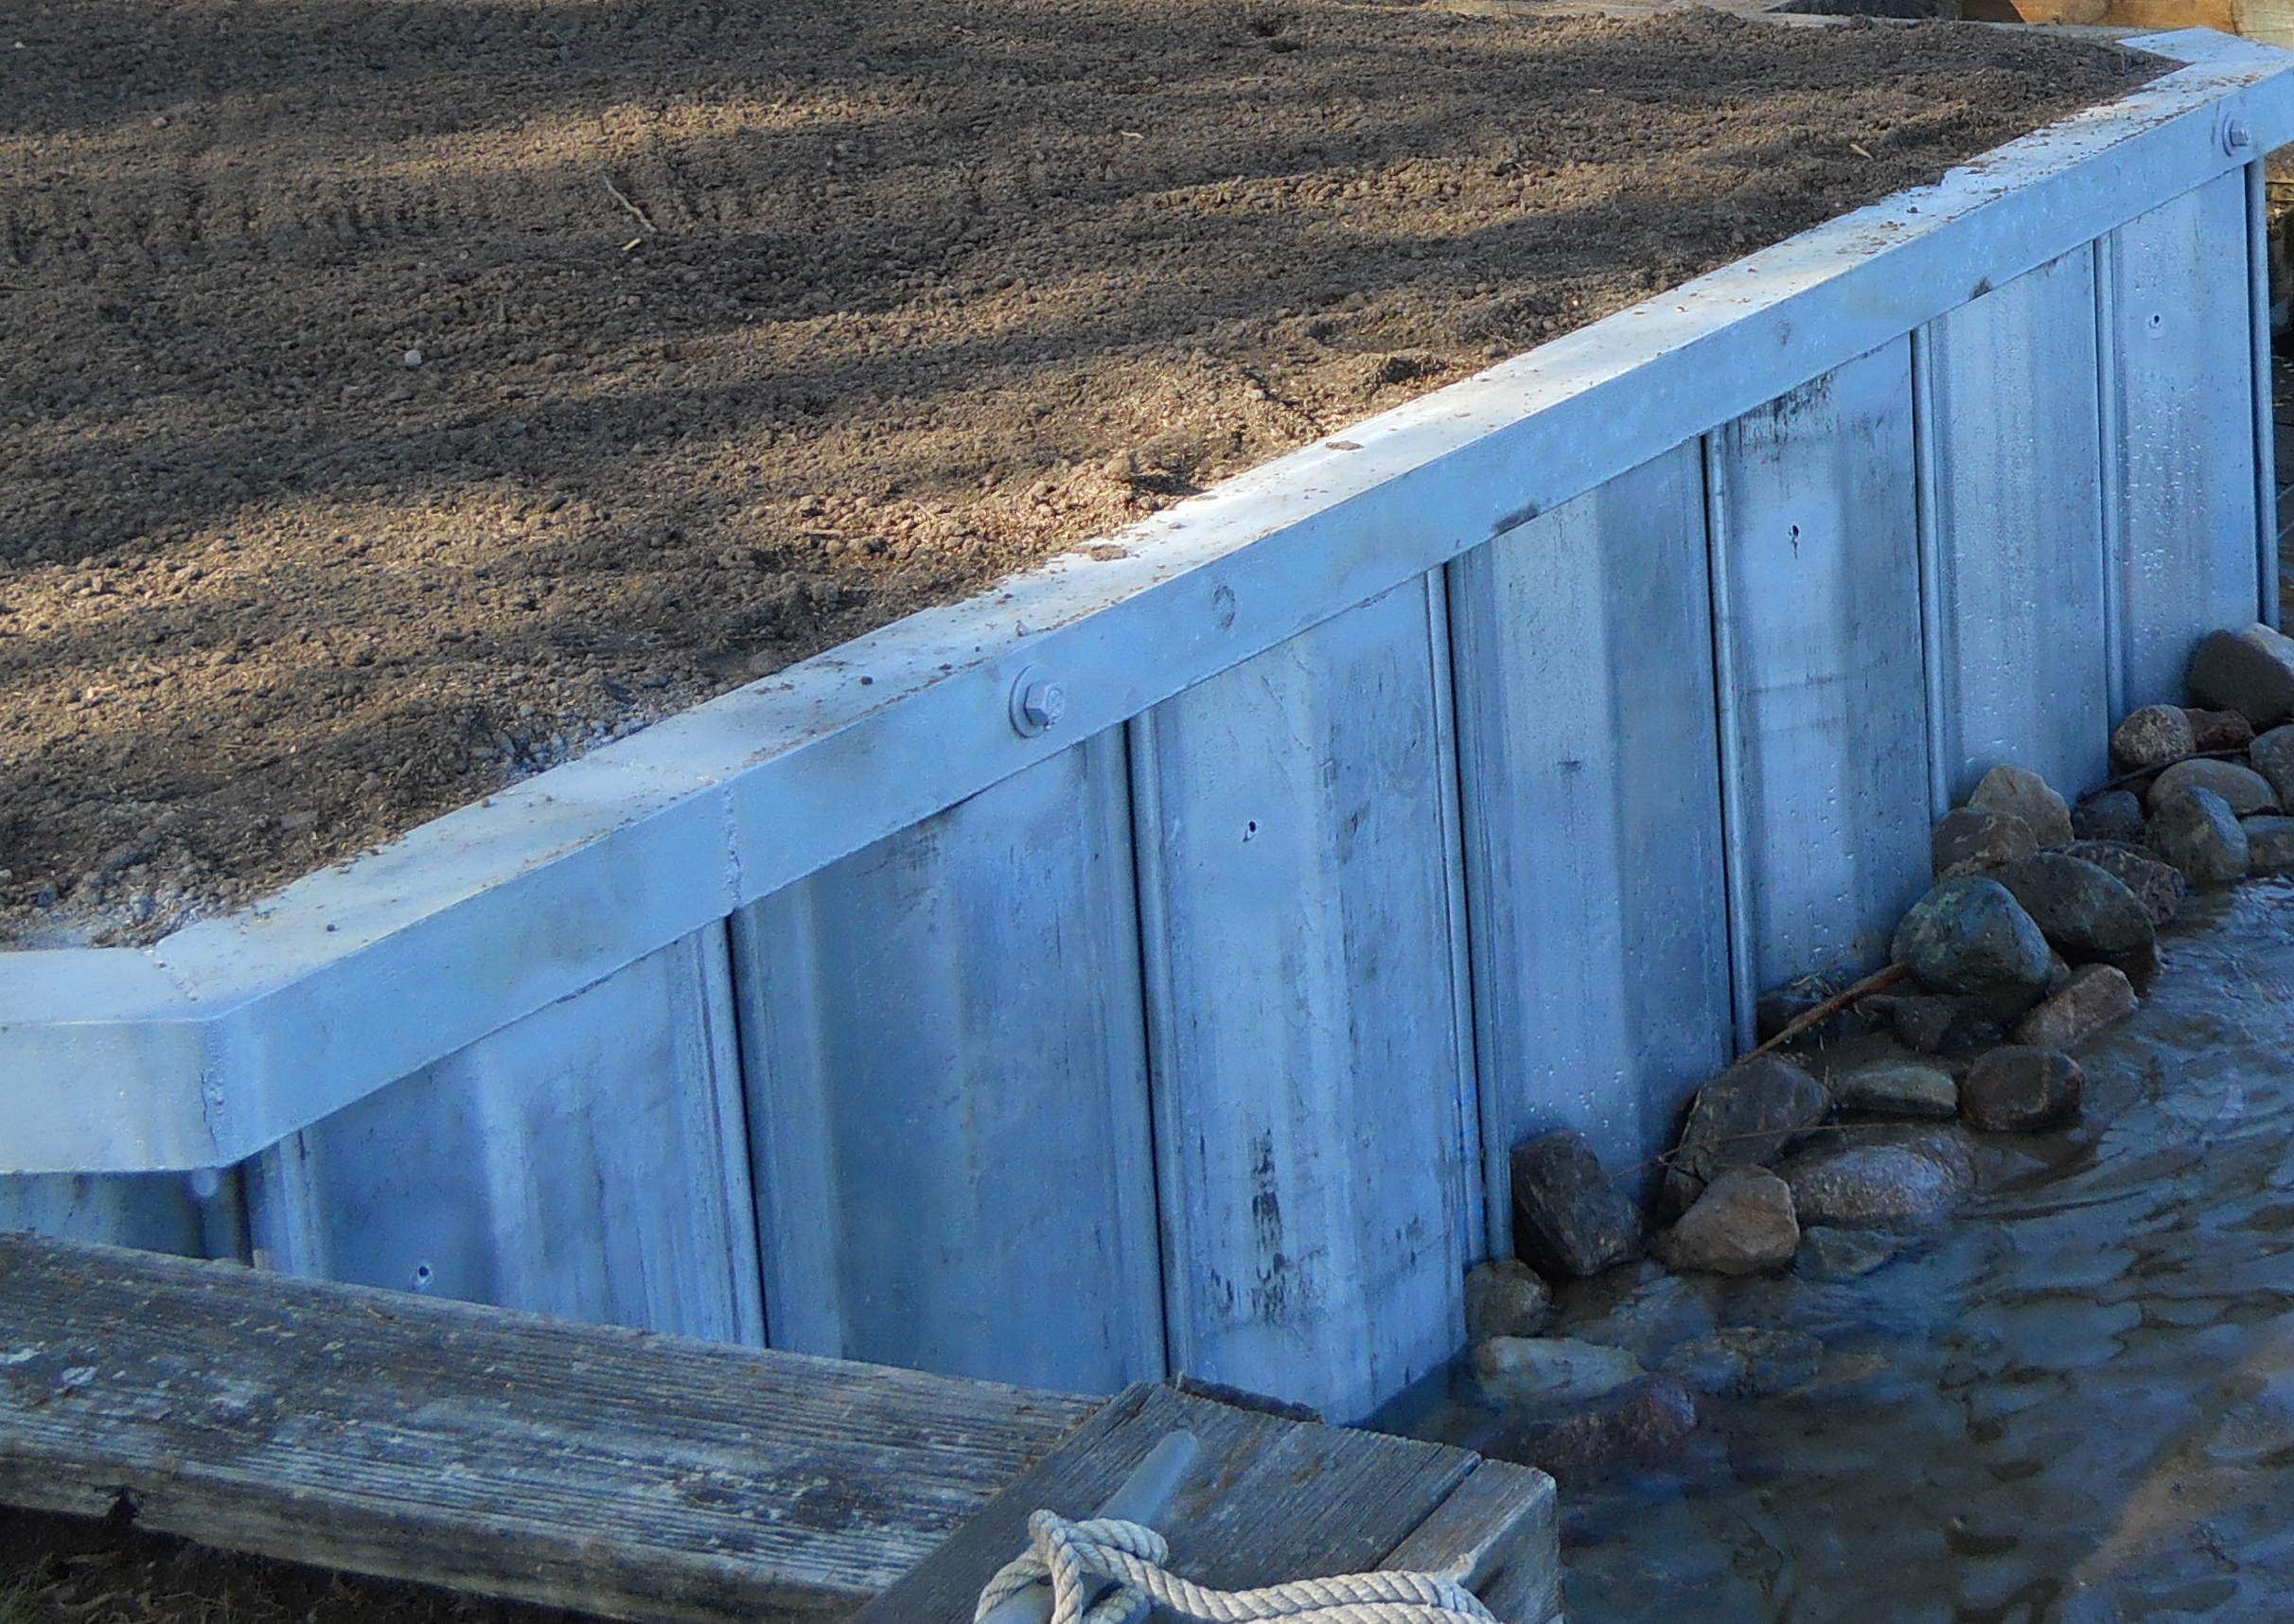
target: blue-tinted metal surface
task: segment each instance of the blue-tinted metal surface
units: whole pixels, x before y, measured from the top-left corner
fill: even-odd
[[[1625,1170],[1663,1149],[1682,1099],[1730,1057],[1732,1032],[1703,460],[1693,441],[1465,556],[1449,567],[1462,793],[1491,1250],[1510,1251],[1507,1151],[1528,1135],[1563,1125],[1586,1134],[1613,1169]]]
[[[2102,385],[2113,395],[2119,432],[2114,469],[2124,708],[2184,699],[2183,672],[2191,650],[2206,630],[2253,622],[2262,609],[2258,583],[2252,305],[2245,265],[2248,238],[2247,183],[2243,171],[2227,174],[2120,227],[2105,240],[2102,314],[2113,363]]]
[[[1359,1417],[1452,1353],[1472,1226],[1460,1217],[1481,1202],[1468,1034],[1460,1026],[1452,896],[1457,850],[1433,582],[1400,588],[1159,705],[1135,725],[1141,880],[1172,1358],[1174,1368],[1316,1405],[1336,1420]]]
[[[0,1177],[0,1230],[22,1230],[59,1238],[134,1247],[193,1257],[236,1256],[236,1248],[212,1246],[218,1226],[210,1207],[240,1199],[236,1177],[217,1182],[203,1201],[187,1174],[157,1174],[107,1175],[39,1174]]]
[[[1864,356],[1716,432],[1707,442],[1724,759],[1732,852],[1731,905],[1741,958],[1737,982],[1740,1041],[1750,1045],[1748,997],[1813,974],[1846,974],[1879,962],[1895,924],[1928,883],[1930,784],[1909,341]]]
[[[1932,550],[1932,715],[1941,798],[1947,805],[1964,799],[1991,767],[2008,762],[2038,772],[2067,796],[2107,776],[2110,714],[2095,326],[2094,255],[2084,248],[1970,302],[1925,328],[1920,352],[1922,464]]]
[[[771,1343],[786,1349],[1077,1391],[1103,1391],[1165,1373],[1124,739],[1119,729],[1055,756],[742,911],[733,929]]]
[[[664,948],[293,1137],[252,1166],[251,1209],[258,1262],[300,1274],[435,1294],[572,1318],[754,1345],[763,1334],[723,930],[720,927]]]

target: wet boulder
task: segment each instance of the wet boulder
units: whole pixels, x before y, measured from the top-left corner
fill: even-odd
[[[2144,836],[2145,817],[2141,800],[2129,790],[2116,788],[2082,802],[2073,811],[2073,825],[2077,841],[2103,840],[2139,844]]]
[[[2258,623],[2236,631],[2216,630],[2202,638],[2189,663],[2185,682],[2193,696],[2208,708],[2237,711],[2259,733],[2294,718],[2294,641]]]
[[[2135,1011],[2140,1002],[2128,977],[2116,966],[2091,963],[2076,971],[2063,988],[2052,995],[2016,1025],[2013,1036],[2017,1045],[2057,1050],[2067,1050]]]
[[[1871,1001],[1884,1007],[1897,1040],[1910,1050],[1924,1053],[1937,1053],[1951,1050],[1985,1046],[2000,1042],[2002,1035],[1997,1017],[1983,998],[1966,995],[1912,994]]]
[[[1794,1274],[1810,1280],[1842,1281],[1864,1278],[1891,1262],[1903,1250],[1904,1238],[1895,1231],[1826,1226],[1804,1228],[1802,1246],[1794,1263]]]
[[[1773,1054],[1758,1054],[1739,1062],[1704,1086],[1695,1098],[1665,1179],[1668,1209],[1685,1211],[1722,1170],[1734,1166],[1769,1167],[1776,1163],[1795,1137],[1823,1120],[1830,1105],[1823,1086],[1799,1066]]]
[[[2195,753],[2198,748],[2191,718],[2181,708],[2153,704],[2131,713],[2114,730],[2109,742],[2110,761],[2119,771],[2131,773],[2156,769]]]
[[[2253,875],[2277,875],[2294,873],[2294,817],[2264,815],[2240,819],[2249,845],[2248,874]]]
[[[2083,1097],[2084,1072],[2073,1058],[2056,1050],[2029,1046],[2008,1046],[1988,1052],[1971,1068],[1960,1086],[1962,1117],[1973,1126],[1992,1132],[2033,1132],[2059,1126],[2077,1117]]]
[[[2195,786],[2209,789],[2221,798],[2236,816],[2279,810],[2279,801],[2268,780],[2250,768],[2232,762],[2199,758],[2179,762],[2165,769],[2153,781],[2147,793],[2147,803],[2153,812],[2175,795]]]
[[[2235,815],[2221,797],[2203,787],[2195,787],[2171,798],[2154,811],[2145,838],[2151,849],[2175,867],[2194,890],[2218,889],[2234,883],[2246,874],[2250,855],[2248,839]]]
[[[2152,950],[2156,935],[2149,909],[2126,883],[2106,869],[2062,852],[2045,852],[2004,865],[1992,876],[2010,892],[2040,930],[2047,942],[2071,960],[2085,961]]]
[[[2023,821],[2041,848],[2059,844],[2073,838],[2069,808],[2064,800],[2037,774],[2020,768],[2003,764],[1988,770],[1968,801],[1969,808],[2009,814]]]
[[[1971,1185],[1961,1169],[1902,1143],[1857,1143],[1806,1151],[1790,1158],[1777,1170],[1791,1189],[1796,1211],[1803,1226],[1834,1226],[1860,1228],[1894,1228],[1924,1225],[1945,1215],[1968,1194]]]
[[[2179,910],[2188,887],[2179,869],[2138,842],[2093,840],[2081,840],[2062,849],[2064,855],[2088,862],[2117,877],[2143,903],[2155,927],[2169,923]]]
[[[1535,1337],[1544,1330],[1552,1316],[1552,1293],[1544,1280],[1526,1264],[1515,1259],[1500,1259],[1483,1263],[1469,1271],[1465,1283],[1465,1311],[1469,1340],[1477,1342],[1492,1337]]]
[[[1706,1272],[1736,1276],[1774,1272],[1791,1262],[1798,1248],[1800,1232],[1788,1185],[1773,1174],[1761,1169],[1738,1167],[1722,1170],[1675,1225],[1653,1242],[1651,1251],[1668,1268],[1685,1272]]]
[[[1902,1116],[1949,1119],[1957,1112],[1957,1086],[1951,1072],[1941,1065],[1907,1056],[1882,1058],[1866,1063],[1830,1080],[1830,1093],[1837,1109]]]
[[[2186,708],[2183,715],[2192,726],[2195,750],[2205,753],[2242,750],[2248,749],[2257,736],[2255,727],[2238,711]]]
[[[1471,1357],[1475,1375],[1490,1397],[1504,1403],[1533,1403],[1578,1402],[1599,1397],[1641,1377],[1645,1372],[1639,1360],[1626,1350],[1563,1338],[1500,1337],[1487,1339],[1474,1346]]]
[[[1647,1469],[1678,1460],[1697,1433],[1699,1417],[1694,1396],[1676,1377],[1662,1375],[1640,1380],[1615,1390],[1576,1414],[1556,1420],[1541,1419],[1523,1423],[1479,1445],[1483,1454],[1532,1466],[1564,1482],[1578,1482],[1628,1463]]]
[[[1892,942],[1893,962],[1906,966],[1927,991],[1991,996],[2003,992],[2027,995],[2034,1001],[2048,980],[2049,955],[2045,936],[2009,891],[1997,880],[1986,876],[1966,876],[1941,882],[1915,904],[1898,926]]]
[[[1806,1385],[1816,1377],[1824,1356],[1824,1344],[1813,1335],[1790,1330],[1730,1327],[1675,1349],[1664,1362],[1663,1372],[1675,1377],[1694,1391],[1709,1395],[1746,1398],[1773,1396]]]
[[[1517,1250],[1524,1261],[1550,1276],[1581,1279],[1643,1256],[1640,1215],[1632,1202],[1615,1187],[1587,1140],[1574,1132],[1556,1131],[1516,1147],[1510,1156]]]
[[[2028,824],[2013,814],[1968,807],[1951,810],[1936,822],[1932,835],[1932,868],[1934,878],[1940,880],[1983,872],[2036,852],[2038,846]]]
[[[2252,768],[2269,783],[2281,807],[2294,807],[2294,725],[2273,729],[2260,736],[2250,749],[2249,758]]]

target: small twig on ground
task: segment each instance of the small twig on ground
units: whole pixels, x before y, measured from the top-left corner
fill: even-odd
[[[646,231],[658,233],[658,228],[646,214],[616,186],[609,177],[601,177],[606,189],[618,203],[635,217]]]
[[[1752,1050],[1747,1058],[1778,1047],[1803,1033],[1847,1009],[1862,998],[1884,990],[1909,975],[1908,965],[1891,964],[1820,1003],[1791,1021],[1773,1036]]]

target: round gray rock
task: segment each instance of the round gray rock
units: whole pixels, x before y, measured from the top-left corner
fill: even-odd
[[[1584,1279],[1610,1267],[1639,1259],[1643,1249],[1639,1214],[1632,1202],[1614,1186],[1588,1141],[1579,1135],[1562,1129],[1516,1146],[1510,1159],[1517,1249],[1523,1261],[1553,1277]]]
[[[2258,737],[2249,750],[2249,759],[2253,768],[2269,782],[2282,807],[2294,807],[2294,724],[2274,729]]]
[[[1788,1159],[1778,1172],[1791,1187],[1797,1214],[1804,1225],[1870,1228],[1889,1228],[1924,1224],[1945,1215],[1968,1193],[1968,1186],[1957,1169],[1902,1145],[1871,1144],[1807,1152]]]
[[[2140,708],[2124,719],[2110,736],[2109,752],[2113,764],[2122,772],[2137,772],[2160,768],[2190,755],[2197,750],[2195,731],[2187,715],[2179,708],[2163,704]]]
[[[2045,852],[2003,866],[1993,874],[2038,927],[2048,942],[2073,960],[2089,960],[2149,950],[2155,945],[2155,931],[2148,907],[2121,879],[2102,867],[2061,852]]]
[[[1579,1401],[1599,1397],[1641,1377],[1645,1372],[1640,1361],[1628,1350],[1564,1338],[1495,1337],[1475,1345],[1471,1355],[1476,1375],[1491,1396],[1504,1402],[1524,1403]]]
[[[2044,934],[2006,888],[1994,878],[1968,875],[1937,884],[1904,916],[1892,939],[1892,960],[1908,967],[1922,986],[1933,992],[1976,994],[2006,989],[2038,993],[2047,984],[2051,958]]]
[[[2248,838],[2250,853],[2248,874],[2254,875],[2274,875],[2294,873],[2294,818],[2272,815],[2262,815],[2241,819],[2241,824]]]
[[[1651,1253],[1669,1269],[1739,1276],[1777,1271],[1791,1262],[1798,1248],[1800,1232],[1789,1186],[1766,1170],[1738,1167],[1722,1171],[1672,1228],[1652,1242]]]
[[[2254,726],[2238,711],[2185,708],[2184,715],[2192,726],[2195,750],[2204,753],[2247,750],[2257,735]]]
[[[2193,889],[2218,889],[2234,883],[2246,874],[2250,856],[2248,838],[2235,815],[2220,796],[2204,787],[2193,787],[2166,801],[2154,811],[2145,838],[2151,849],[2177,869]]]
[[[2294,718],[2294,642],[2258,622],[2237,631],[2218,630],[2202,637],[2186,671],[2186,684],[2193,696],[2211,708],[2238,711],[2258,733]]]
[[[2069,808],[2064,800],[2037,774],[2018,767],[2003,764],[1989,769],[1967,803],[1970,808],[2006,813],[2022,819],[2041,848],[2066,842],[2073,838]]]
[[[2142,836],[2132,841],[2079,840],[2062,849],[2064,855],[2091,863],[2120,879],[2144,903],[2156,927],[2173,920],[2188,890],[2180,872],[2142,844]]]
[[[1983,872],[2038,851],[2038,843],[2026,822],[2011,814],[1968,807],[1951,810],[1937,821],[1932,834],[1932,872],[1938,880]]]
[[[1957,1084],[1950,1070],[1932,1062],[1899,1055],[1868,1062],[1830,1081],[1829,1087],[1836,1108],[1892,1115],[1949,1119],[1957,1113]]]
[[[1823,1086],[1802,1068],[1775,1054],[1757,1054],[1734,1065],[1704,1086],[1696,1096],[1665,1179],[1665,1199],[1668,1210],[1685,1210],[1709,1182],[1729,1166],[1773,1167],[1795,1136],[1823,1120],[1831,1103]]]
[[[2076,1117],[2082,1103],[2084,1075],[2075,1059],[2057,1050],[2018,1045],[2000,1048],[1983,1056],[1961,1082],[1960,1103],[1963,1118],[1973,1126],[1992,1132],[2031,1132],[2059,1126]]]
[[[1493,1337],[1535,1337],[1544,1329],[1552,1315],[1552,1294],[1545,1281],[1525,1263],[1515,1259],[1500,1259],[1478,1265],[1468,1272],[1465,1283],[1465,1307],[1469,1341],[1479,1341]]]
[[[2166,768],[2153,782],[2147,793],[2148,805],[2154,812],[2174,795],[2197,786],[2208,789],[2220,797],[2237,816],[2278,810],[2280,803],[2271,784],[2262,774],[2233,762],[2193,758]]]
[[[2139,844],[2144,836],[2145,817],[2142,802],[2128,789],[2112,790],[2079,803],[2073,811],[2073,829],[2078,840],[2109,840]]]

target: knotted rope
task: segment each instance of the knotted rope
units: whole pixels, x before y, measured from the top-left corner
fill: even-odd
[[[1050,1624],[1125,1624],[1145,1602],[1194,1624],[1237,1624],[1272,1619],[1312,1619],[1316,1624],[1498,1624],[1491,1614],[1458,1580],[1436,1572],[1381,1571],[1309,1579],[1242,1591],[1221,1591],[1197,1584],[1166,1570],[1169,1545],[1152,1527],[1117,1518],[1071,1521],[1041,1509],[1030,1517],[1031,1548],[1000,1570],[981,1592],[974,1620],[979,1624],[997,1605],[1048,1577],[1054,1594]],[[1090,1599],[1105,1581],[1116,1587],[1095,1602]]]

